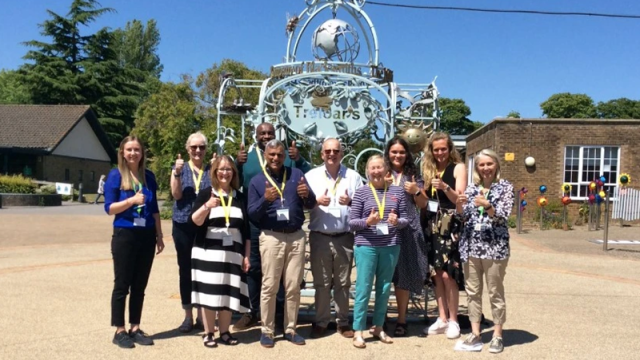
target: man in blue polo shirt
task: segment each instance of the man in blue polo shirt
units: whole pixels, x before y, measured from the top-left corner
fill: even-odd
[[[263,123],[257,126],[255,135],[256,141],[255,145],[247,152],[242,144],[236,158],[239,179],[242,183],[245,204],[248,204],[248,192],[251,180],[257,175],[263,172],[265,145],[275,138],[275,127],[270,123]],[[260,291],[262,284],[262,270],[258,238],[261,230],[254,224],[250,222],[250,238],[251,242],[250,259],[250,269],[247,274],[247,282],[251,306],[251,312],[243,315],[233,327],[237,330],[243,330],[257,325],[260,318]],[[285,155],[284,166],[300,169],[304,174],[311,169],[310,164],[301,156],[293,141]],[[277,318],[276,322],[279,328],[283,309],[282,289],[277,304]]]
[[[273,347],[276,295],[282,277],[285,289],[284,338],[297,345],[305,345],[305,339],[296,333],[296,327],[300,297],[300,285],[303,275],[305,256],[306,234],[301,230],[305,219],[304,208],[311,209],[316,206],[316,197],[308,186],[301,170],[284,165],[285,155],[285,147],[279,140],[271,140],[266,144],[264,154],[265,165],[262,173],[256,175],[251,181],[248,191],[248,214],[251,220],[260,229],[259,246],[262,263],[261,315],[262,327],[261,345],[265,347]]]

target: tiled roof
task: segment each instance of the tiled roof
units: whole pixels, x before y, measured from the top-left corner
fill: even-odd
[[[0,105],[0,148],[5,147],[46,150],[50,151],[56,147],[66,135],[91,107],[87,105]]]

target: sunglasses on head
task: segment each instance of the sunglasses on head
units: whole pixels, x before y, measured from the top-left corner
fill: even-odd
[[[333,153],[334,154],[339,154],[340,150],[334,149],[325,149],[324,152],[326,155],[329,155]]]
[[[201,151],[206,150],[206,145],[194,145],[190,146],[190,148],[192,151],[201,150]]]

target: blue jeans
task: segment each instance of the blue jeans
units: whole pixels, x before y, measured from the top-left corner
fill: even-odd
[[[373,326],[382,326],[384,322],[387,310],[393,274],[398,260],[400,249],[400,245],[384,247],[378,247],[358,245],[354,247],[357,276],[355,289],[354,314],[353,328],[357,331],[362,331],[367,329],[367,310],[373,284],[373,280],[375,275],[375,303],[373,317]]]
[[[260,229],[250,222],[250,235],[251,245],[249,262],[250,260],[250,269],[247,274],[247,282],[251,307],[251,314],[260,318],[260,306],[262,282],[261,257],[259,247],[259,241]],[[276,323],[280,323],[283,317],[284,311],[284,288],[281,282],[276,298]]]

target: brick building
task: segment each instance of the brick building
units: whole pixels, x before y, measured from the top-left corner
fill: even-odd
[[[535,200],[539,195],[539,185],[546,185],[548,189],[546,196],[550,199],[560,199],[562,183],[572,184],[572,198],[574,202],[570,207],[570,213],[576,214],[578,204],[587,200],[588,184],[597,177],[606,176],[605,189],[615,191],[620,174],[628,173],[636,182],[640,177],[640,120],[603,119],[509,119],[495,119],[467,137],[467,167],[473,169],[473,156],[483,149],[489,148],[497,152],[501,160],[502,177],[513,183],[516,190],[525,187],[530,190],[527,196],[530,205],[525,213],[525,219],[531,219],[535,213]],[[532,168],[525,165],[525,158],[530,156],[535,159],[535,164]]]
[[[100,125],[96,116],[89,106],[83,105],[0,105],[0,174],[22,174],[37,180],[72,183],[76,189],[81,182],[85,192],[96,192],[100,175],[109,173],[112,164],[117,162],[116,153]]]

